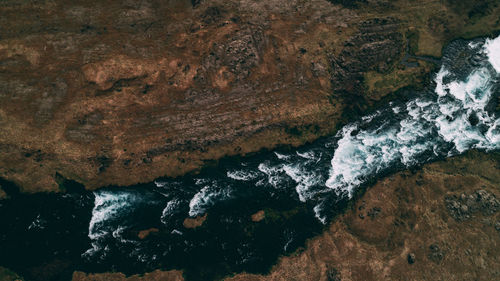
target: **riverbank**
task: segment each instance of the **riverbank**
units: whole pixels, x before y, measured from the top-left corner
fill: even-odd
[[[270,45],[274,51],[280,49],[279,43],[269,43],[268,39],[273,38],[272,26],[261,26],[255,30],[251,28],[242,33],[236,29],[241,18],[214,27],[227,28],[225,35],[232,34],[228,44],[221,47],[214,43],[209,54],[210,60],[204,61],[193,77],[193,84],[187,87],[195,92],[189,92],[191,96],[179,95],[183,87],[178,72],[170,73],[172,67],[181,67],[184,62],[168,63],[161,61],[156,65],[151,64],[156,58],[147,58],[147,62],[121,55],[101,61],[89,62],[82,67],[84,78],[80,80],[83,84],[89,82],[89,87],[85,86],[85,104],[72,101],[64,114],[69,114],[63,123],[57,121],[61,114],[50,115],[46,110],[53,109],[49,104],[53,102],[62,104],[68,100],[57,90],[58,98],[50,97],[36,113],[41,122],[27,124],[47,128],[56,121],[65,126],[62,135],[54,134],[57,144],[51,143],[60,155],[44,153],[41,149],[16,151],[15,146],[22,143],[21,138],[25,136],[17,132],[18,128],[23,128],[22,122],[12,121],[19,116],[6,114],[0,116],[6,128],[4,132],[10,142],[15,141],[16,145],[9,144],[1,147],[8,153],[7,162],[17,166],[5,166],[4,170],[14,182],[19,183],[18,179],[23,177],[38,183],[28,190],[21,184],[22,192],[81,190],[82,194],[54,194],[38,193],[38,197],[18,194],[20,201],[0,201],[0,207],[4,208],[2,220],[14,226],[1,234],[3,249],[11,249],[3,252],[17,252],[11,256],[2,256],[3,262],[12,264],[14,268],[34,278],[45,280],[71,274],[77,268],[82,268],[81,260],[85,255],[89,264],[83,267],[83,271],[96,272],[112,269],[133,274],[161,268],[185,268],[189,280],[206,280],[208,276],[221,278],[229,273],[247,271],[263,273],[269,264],[274,264],[275,258],[283,253],[293,253],[297,247],[303,244],[304,239],[315,233],[320,221],[324,223],[328,222],[329,203],[337,198],[333,192],[340,198],[346,197],[361,182],[387,168],[401,170],[400,162],[410,167],[417,162],[433,160],[435,156],[450,156],[473,147],[491,148],[496,146],[495,139],[496,130],[493,118],[485,111],[486,105],[481,103],[484,97],[489,97],[490,90],[497,91],[491,84],[491,65],[481,69],[475,77],[469,76],[465,65],[477,66],[484,57],[479,56],[457,61],[451,68],[459,82],[466,78],[483,79],[483,84],[477,84],[465,97],[448,81],[444,70],[438,74],[436,91],[442,98],[435,101],[428,98],[416,98],[406,105],[406,109],[402,111],[395,90],[405,86],[415,87],[419,79],[428,79],[428,71],[435,68],[430,52],[421,53],[421,40],[410,27],[405,33],[406,23],[402,18],[386,17],[374,17],[370,14],[351,29],[352,33],[345,37],[340,50],[328,50],[320,41],[317,45],[325,51],[321,54],[315,51],[312,55],[310,45],[298,48],[297,62],[286,56],[284,65],[296,71],[297,63],[292,67],[286,63],[292,61],[301,63],[314,61],[310,70],[304,70],[305,76],[282,76],[287,79],[278,92],[287,95],[293,102],[279,98],[277,104],[272,103],[277,94],[273,91],[258,93],[265,75],[269,75],[271,67],[261,64],[272,56],[267,53]],[[432,233],[434,227],[449,224],[450,229],[459,229],[446,220],[442,212],[438,215],[442,222],[432,215],[440,206],[438,201],[429,212],[421,201],[412,198],[414,189],[426,182],[424,176],[414,179],[416,184],[405,182],[419,171],[412,168],[410,172],[402,172],[379,182],[386,182],[384,186],[409,184],[409,189],[397,189],[380,198],[375,194],[371,200],[368,191],[360,200],[368,198],[375,203],[369,205],[358,200],[352,204],[358,204],[341,216],[338,227],[346,226],[344,230],[357,239],[352,240],[345,234],[331,236],[331,240],[339,241],[329,250],[337,251],[338,256],[328,257],[328,253],[315,253],[323,250],[322,246],[308,246],[317,249],[309,257],[315,268],[328,268],[322,272],[298,266],[296,259],[291,267],[276,275],[279,279],[287,274],[295,276],[295,272],[309,272],[309,277],[335,279],[339,276],[346,276],[353,279],[380,278],[389,273],[402,274],[392,267],[403,268],[399,260],[395,260],[397,255],[393,252],[408,244],[411,248],[406,257],[408,264],[416,264],[423,252],[429,261],[440,265],[451,250],[456,261],[463,259],[446,239],[428,245],[428,249],[418,248],[412,241],[427,243],[428,239],[414,237],[407,242],[398,235],[411,236],[419,224],[424,226],[425,234]],[[170,177],[136,187],[149,187],[141,190],[133,188],[108,187],[95,192],[84,192],[85,186],[76,182],[81,182],[91,189],[98,187],[88,180],[67,172],[63,166],[71,162],[70,169],[82,168],[77,172],[86,174],[98,182],[99,177],[103,178],[99,186],[115,182],[117,176],[128,186],[131,179],[137,180],[145,174],[150,177],[156,173],[172,169],[180,170],[179,175],[216,162],[219,157],[217,153],[211,155],[210,149],[216,150],[222,146],[231,146],[232,134],[247,139],[253,149],[245,149],[222,155],[247,154],[270,145],[298,145],[323,134],[322,123],[329,128],[325,132],[333,133],[339,124],[350,118],[359,119],[358,115],[372,109],[374,104],[379,104],[393,99],[390,95],[396,96],[384,112],[362,117],[363,122],[344,127],[338,147],[334,153],[331,144],[318,143],[324,150],[303,147],[290,153],[269,153],[267,159],[252,158],[248,163],[230,163],[232,159],[218,171],[206,169],[198,176],[190,174],[177,182]],[[468,190],[458,193],[441,184],[454,181],[450,178],[442,177],[435,171],[430,173],[432,179],[436,173],[437,181],[430,181],[428,186],[433,192],[440,188],[445,188],[437,195],[447,193],[444,202],[450,216],[458,222],[463,222],[480,216],[484,225],[496,228],[498,203],[493,187],[497,186],[496,178],[479,173],[484,171],[471,170],[467,176],[483,175],[480,180],[470,183],[476,190]],[[243,122],[235,131],[230,127],[241,121],[239,115],[247,94],[265,106],[276,105],[268,112],[259,107],[250,115],[243,114],[247,121],[252,120],[254,126],[246,127]],[[310,77],[314,77],[323,89],[330,89],[326,97],[329,103],[322,103],[319,111],[308,103],[314,95],[306,91],[316,89]],[[493,22],[489,9],[482,8],[479,18],[477,8],[467,14],[470,24],[480,24],[481,28],[475,31],[484,31],[485,23],[497,25],[499,21]],[[211,24],[220,23],[221,9],[209,6],[203,13],[215,17],[189,33],[197,34],[202,29],[208,37]],[[336,257],[341,256],[348,260],[353,256],[358,258],[359,249],[367,253],[363,267],[359,264],[344,263]],[[307,118],[325,109],[330,110],[332,105],[341,108],[332,119],[321,117]],[[473,112],[467,112],[459,107],[449,108],[453,100],[444,98],[460,100],[465,108],[470,108],[470,97],[475,103]],[[180,152],[190,154],[193,159],[177,158],[183,165],[165,166],[174,162],[169,162],[172,155],[178,156]],[[156,271],[147,277],[162,278],[166,275],[180,278],[180,272],[164,272]],[[72,123],[73,113],[81,113],[82,108],[96,110]],[[188,249],[197,253],[209,250],[207,256],[187,254],[188,259],[183,261],[176,252],[185,254]],[[475,161],[475,154],[467,153],[466,157],[468,162],[485,169],[489,166]],[[223,67],[223,84],[218,84],[220,77],[215,78],[209,74],[219,67]],[[178,124],[183,133],[174,133],[175,139],[165,139],[165,134],[173,126],[175,131]],[[449,169],[452,177],[463,176],[463,169],[456,165]],[[328,71],[322,71],[320,62],[316,64],[315,59],[327,57]],[[387,10],[382,2],[370,3],[372,11]],[[247,280],[273,278],[247,274],[238,276]],[[492,153],[494,160],[488,162],[495,169],[492,173],[497,174],[498,166],[497,154]],[[58,80],[52,87],[61,90],[68,86],[68,82]],[[79,146],[84,148],[87,154],[74,153],[74,144],[83,141]],[[336,267],[315,262],[327,258],[341,266]],[[8,54],[8,64],[16,65],[19,54],[15,55]],[[292,196],[274,191],[284,187],[291,187]],[[10,197],[19,191],[10,189],[0,181],[2,187]],[[316,185],[320,184],[322,189],[324,181],[332,196],[325,195]],[[245,83],[257,78],[257,83],[248,92]],[[27,250],[37,254],[28,262],[23,253]],[[427,20],[427,27],[447,26],[447,21],[430,24]],[[241,245],[241,241],[257,237],[256,233],[261,235],[250,244]],[[139,99],[136,94],[138,89],[143,89],[147,98]],[[263,136],[273,131],[271,138],[263,137],[254,143],[255,135]],[[202,159],[197,165],[197,158],[204,153],[209,153],[210,157]],[[429,6],[437,8],[430,2],[428,6],[415,8],[430,12]],[[291,106],[285,111],[271,111],[284,105]],[[248,200],[244,205],[245,198],[258,198],[268,200],[265,206],[262,200]],[[264,215],[255,221],[252,216],[262,210]],[[397,150],[395,158],[387,157],[392,148]],[[467,45],[471,49],[475,49],[480,39]],[[48,138],[42,134],[40,145],[46,145]],[[220,55],[235,50],[231,59]],[[211,88],[217,90],[200,93],[195,90]],[[343,253],[353,244],[355,253]],[[86,273],[75,273],[76,278],[86,278]],[[257,192],[249,192],[249,187],[261,187]],[[460,26],[461,31],[471,32],[470,27]],[[397,46],[405,46],[409,46],[406,54]],[[165,74],[173,74],[164,86]],[[225,238],[213,244],[211,237]],[[109,273],[91,278],[110,278]],[[174,244],[172,238],[179,242],[173,251],[169,252]],[[210,250],[216,250],[216,254],[209,261]],[[306,25],[299,27],[304,31],[310,30],[311,26]],[[329,80],[327,87],[321,82],[326,76]],[[456,181],[469,183],[469,178],[465,177]],[[298,32],[296,39],[310,34]],[[231,100],[231,104],[225,104],[227,97],[237,97]],[[241,48],[240,40],[252,50]],[[12,95],[10,102],[17,102],[18,96]],[[61,157],[66,157],[67,163],[61,166]],[[380,249],[379,254],[373,256],[373,248]],[[127,278],[122,274],[111,274],[117,278]],[[206,106],[213,111],[200,113]],[[455,135],[457,125],[463,134]],[[123,171],[118,160],[128,167]],[[488,111],[496,105],[488,102]],[[271,116],[271,119],[259,119],[259,116]],[[198,220],[186,219],[186,213]],[[413,205],[418,205],[417,210],[407,209]],[[486,8],[496,9],[496,6],[486,4]],[[136,139],[140,139],[140,146],[134,146]],[[287,80],[295,91],[288,92],[289,87]],[[365,131],[366,126],[379,129]],[[176,176],[175,172],[165,172],[169,176]],[[70,235],[78,235],[78,239],[69,239]],[[100,149],[98,155],[91,151],[96,148]],[[54,210],[48,210],[43,204],[50,205]],[[228,115],[223,111],[229,108],[232,113]],[[275,242],[266,237],[279,237]],[[315,200],[318,204],[313,205],[307,200]],[[419,221],[420,216],[431,221]],[[495,278],[496,272],[492,271],[490,278]],[[398,256],[404,256],[407,251],[403,250]],[[158,253],[163,256],[157,264]],[[448,272],[457,264],[452,262]],[[228,66],[232,67],[228,73],[224,72]],[[199,96],[207,103],[199,103]],[[162,170],[157,170],[154,165],[160,165]],[[387,125],[391,130],[381,131]],[[29,165],[19,159],[28,159]],[[182,56],[184,49],[175,54]],[[443,32],[448,34],[449,28],[444,28]],[[255,15],[261,21],[263,15]],[[451,60],[455,62],[455,55],[451,55]],[[125,177],[121,177],[125,171],[129,171]],[[261,252],[261,248],[273,250]],[[467,53],[453,52],[462,56]],[[483,16],[489,20],[482,23]],[[303,91],[306,97],[298,96]],[[204,230],[213,235],[204,235]],[[189,257],[198,256],[198,261]],[[218,124],[215,131],[210,128]],[[309,206],[296,207],[304,203]],[[148,245],[148,241],[161,244],[152,244]],[[364,248],[367,243],[373,247]],[[473,250],[467,249],[468,256]],[[178,117],[187,114],[188,118]],[[225,122],[230,119],[238,122]],[[460,9],[468,7],[461,4]],[[228,126],[221,128],[220,123]],[[340,25],[334,28],[346,28]],[[410,203],[411,199],[419,203]],[[382,217],[382,221],[373,222]],[[387,217],[384,210],[389,210]],[[275,269],[282,267],[282,262]],[[312,76],[306,74],[311,70]],[[429,124],[433,129],[427,130]],[[287,139],[285,135],[294,136]],[[497,241],[487,240],[493,244]],[[481,258],[486,254],[480,252]],[[486,236],[492,237],[489,231]],[[16,202],[32,202],[20,204]],[[443,235],[436,232],[437,237]],[[282,43],[287,40],[280,38]],[[190,72],[191,66],[185,72]],[[199,113],[195,118],[193,113]],[[395,162],[397,167],[391,167]],[[261,56],[270,56],[265,59]],[[282,225],[275,222],[286,223]],[[426,141],[421,143],[416,140]]]
[[[15,1],[2,3],[0,13],[6,29],[0,34],[0,84],[5,91],[0,96],[0,176],[19,185],[24,192],[60,191],[59,178],[75,180],[90,189],[111,185],[130,185],[164,176],[175,177],[200,168],[225,156],[246,154],[280,145],[298,146],[334,132],[346,116],[359,114],[384,97],[402,87],[422,85],[433,68],[432,63],[422,60],[403,65],[407,41],[411,55],[440,57],[443,45],[455,38],[487,35],[500,28],[498,19],[499,7],[495,1],[487,1],[479,7],[472,1],[427,1],[416,4],[407,0],[359,2],[357,7],[347,7],[325,1],[276,1],[254,2],[200,1],[193,7],[191,1],[174,1],[167,4],[153,1],[137,4],[101,3],[97,4],[55,3],[32,4]]]
[[[283,257],[268,275],[239,274],[224,280],[243,280],[247,281],[266,280],[408,280],[496,280],[500,275],[498,262],[500,254],[496,246],[500,241],[500,204],[498,199],[500,195],[500,155],[496,153],[486,154],[474,150],[463,155],[424,165],[421,169],[403,172],[381,179],[364,193],[348,211],[333,222],[323,234],[310,240],[305,247],[289,257]],[[73,275],[73,281],[94,280],[155,280],[139,276],[127,278],[119,273],[87,274],[78,272]],[[161,280],[179,280],[179,275],[170,278]]]

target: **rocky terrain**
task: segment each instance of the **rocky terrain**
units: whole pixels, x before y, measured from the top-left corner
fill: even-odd
[[[239,274],[224,280],[230,281],[293,280],[335,281],[342,280],[498,280],[500,276],[500,251],[498,247],[500,240],[500,155],[471,152],[465,155],[426,165],[422,169],[401,172],[380,180],[366,191],[346,212],[333,222],[322,235],[309,241],[304,248],[291,257],[283,257],[268,275]],[[94,280],[182,280],[182,272],[158,272],[127,277],[120,273],[96,274],[74,273],[73,281]]]
[[[469,38],[497,33],[500,29],[500,4],[494,0],[478,1],[292,0],[248,1],[197,0],[139,1],[21,1],[7,0],[0,3],[0,177],[0,200],[7,196],[1,185],[3,179],[15,182],[23,192],[65,191],[65,179],[74,180],[89,189],[110,185],[129,185],[163,176],[175,177],[214,163],[220,158],[231,155],[243,155],[278,146],[297,146],[335,132],[340,125],[379,104],[398,97],[394,93],[403,87],[420,87],[427,82],[445,44],[458,37]],[[291,257],[282,257],[267,275],[238,274],[225,280],[500,280],[498,245],[500,241],[500,155],[470,152],[465,155],[426,165],[421,169],[399,173],[380,180],[357,198],[344,214],[335,219],[322,235],[311,240]],[[73,280],[183,280],[182,271],[159,271],[126,277],[123,273],[73,273]],[[0,280],[23,280],[16,273],[0,267]],[[186,219],[184,226],[192,229],[204,223],[206,216]],[[266,212],[257,210],[251,219],[256,223],[266,220]],[[139,233],[145,237],[158,230],[152,228]]]
[[[498,1],[484,1],[479,6],[473,1],[391,1],[375,0],[354,2],[317,0],[225,1],[152,0],[147,1],[3,1],[0,5],[0,110],[0,177],[13,181],[27,192],[64,190],[63,179],[73,179],[91,189],[108,185],[128,185],[152,180],[160,176],[177,176],[197,169],[227,155],[245,154],[280,145],[298,145],[330,133],[354,113],[362,111],[401,87],[421,85],[435,65],[427,60],[408,60],[407,51],[415,55],[440,57],[442,45],[454,38],[486,35],[500,28]]]
[[[227,280],[444,280],[496,280],[500,278],[499,263],[500,253],[497,246],[500,241],[499,214],[499,194],[500,181],[499,172],[500,164],[498,154],[493,157],[470,152],[467,156],[427,165],[421,170],[410,172],[403,172],[379,181],[344,215],[330,226],[329,230],[321,236],[311,241],[304,250],[295,257],[283,258],[268,276],[241,275]],[[463,198],[470,210],[468,218],[462,219],[456,216],[456,209],[450,202],[450,198]]]

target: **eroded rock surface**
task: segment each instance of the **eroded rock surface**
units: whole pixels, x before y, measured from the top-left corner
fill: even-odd
[[[495,213],[500,210],[500,203],[494,194],[490,193],[485,190],[481,189],[469,194],[463,193],[458,196],[454,195],[445,198],[446,205],[449,212],[452,217],[459,221],[471,218],[475,213],[480,212],[486,215],[491,215]]]
[[[400,64],[408,39],[412,42],[412,52],[421,55],[439,55],[443,44],[454,37],[483,35],[498,27],[498,5],[491,3],[485,8],[465,4],[449,9],[457,3],[429,1],[415,3],[411,1],[359,1],[353,6],[337,1],[315,0],[273,1],[162,1],[55,1],[50,2],[2,1],[0,10],[0,38],[0,177],[16,182],[25,191],[59,191],[56,175],[83,183],[88,189],[112,184],[125,185],[152,180],[160,176],[178,176],[227,155],[244,154],[281,144],[298,145],[334,131],[346,109],[361,109],[390,92],[405,86],[421,84],[432,67],[424,62],[412,69]]]
[[[348,96],[352,97],[358,95],[363,95],[363,79],[364,75],[367,71],[376,69],[382,73],[388,71],[393,64],[395,58],[399,58],[404,50],[403,36],[400,31],[400,23],[397,19],[391,18],[380,19],[376,18],[361,23],[358,32],[346,42],[342,51],[339,56],[335,56],[331,58],[332,72],[332,85],[334,93],[343,93]]]

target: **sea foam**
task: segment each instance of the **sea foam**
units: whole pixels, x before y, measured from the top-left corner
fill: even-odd
[[[493,39],[487,39],[485,46],[486,54],[487,52],[489,62],[495,69],[497,73],[500,73],[500,36],[496,38],[492,40]]]

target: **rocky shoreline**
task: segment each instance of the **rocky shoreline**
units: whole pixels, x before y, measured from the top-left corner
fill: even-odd
[[[4,89],[0,95],[0,177],[15,182],[24,192],[61,191],[58,178],[75,180],[90,189],[111,185],[130,185],[164,176],[175,177],[198,169],[227,155],[243,155],[279,145],[297,146],[333,132],[346,116],[364,111],[377,101],[403,87],[421,85],[433,68],[432,63],[420,59],[408,67],[401,63],[405,57],[406,41],[413,56],[440,56],[442,46],[454,38],[484,35],[500,29],[497,4],[491,0],[477,9],[473,2],[427,1],[415,5],[412,1],[361,1],[355,6],[343,6],[335,1],[279,1],[254,2],[200,1],[193,7],[191,1],[144,1],[140,3],[46,3],[32,4],[9,0],[1,4],[2,25],[10,27],[0,32],[0,85]]]
[[[496,280],[500,275],[498,260],[500,253],[495,245],[500,242],[499,185],[500,154],[472,151],[464,155],[425,165],[421,169],[401,172],[379,180],[329,226],[323,234],[308,241],[305,247],[289,257],[283,257],[266,275],[238,274],[223,280],[243,280],[247,281],[268,280],[400,280],[472,280]],[[94,280],[183,280],[181,271],[157,272],[126,277],[120,273],[87,274],[75,271],[73,281]],[[470,209],[467,217],[457,214],[457,210],[463,211],[464,207],[454,204],[454,200],[463,201]]]
[[[154,1],[115,3],[25,3],[10,1],[0,4],[0,23],[11,28],[0,32],[0,100],[0,177],[18,185],[21,192],[65,192],[69,181],[90,190],[109,185],[131,185],[165,176],[174,177],[197,171],[227,156],[244,155],[279,146],[298,146],[335,132],[339,125],[381,103],[395,98],[403,87],[420,87],[435,67],[432,58],[441,56],[441,48],[453,38],[483,36],[500,31],[500,6],[492,0],[476,7],[474,1],[426,1],[416,4],[411,1],[357,1],[353,7],[339,1],[239,1],[178,1],[165,3]],[[498,153],[470,153],[383,178],[365,192],[320,236],[310,240],[304,248],[289,257],[283,257],[268,275],[238,274],[225,280],[365,280],[402,279],[491,280],[500,278],[497,246],[500,232],[499,174],[500,164]],[[182,271],[159,271],[127,277],[122,273],[73,273],[73,280],[183,280]],[[185,228],[200,227],[207,215],[184,220]],[[0,280],[16,280],[22,277],[0,267]],[[261,210],[250,217],[254,223],[266,222],[267,214]],[[0,185],[0,200],[6,198],[11,191]],[[142,238],[155,233],[158,229],[152,228],[138,233]],[[37,14],[37,20],[19,13],[26,15]]]

